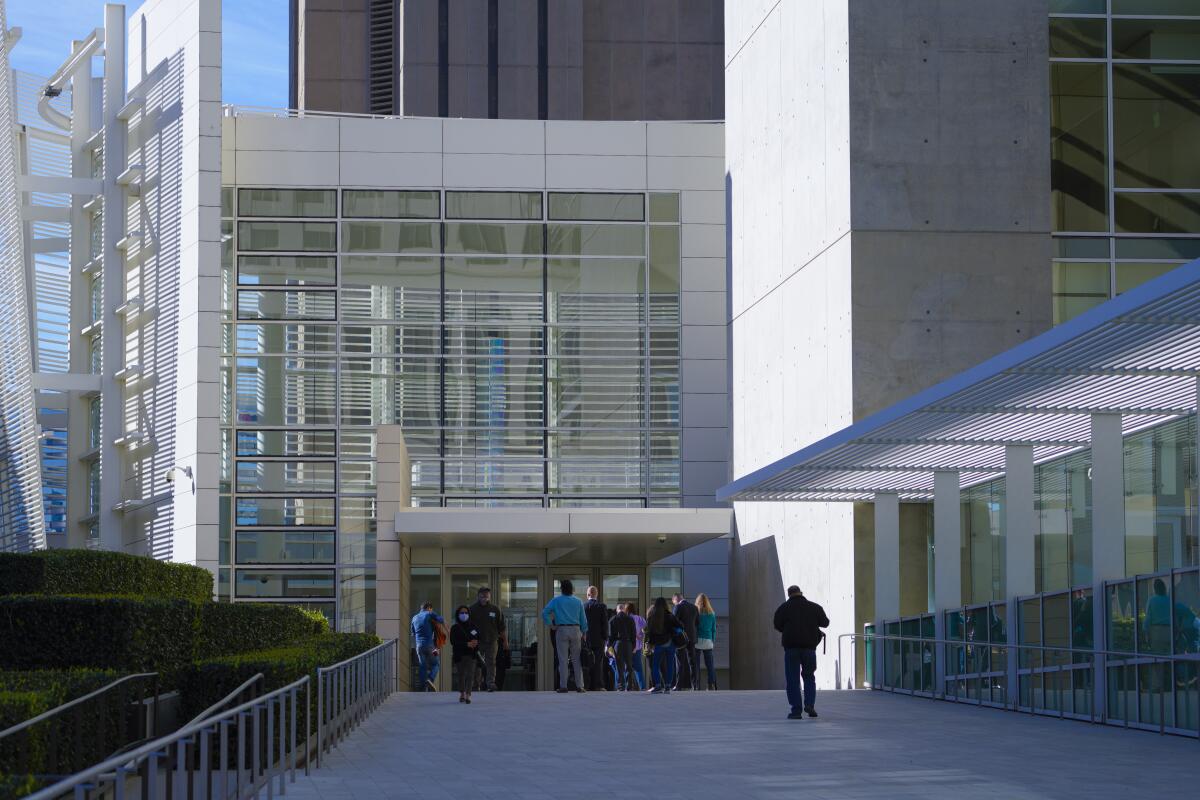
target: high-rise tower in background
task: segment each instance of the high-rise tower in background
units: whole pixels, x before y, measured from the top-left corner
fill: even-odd
[[[723,61],[723,3],[719,0],[313,0],[291,0],[291,107],[311,110],[415,116],[538,119],[640,120],[708,120],[724,118]]]

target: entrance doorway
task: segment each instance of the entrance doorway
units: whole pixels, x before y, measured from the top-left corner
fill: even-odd
[[[504,617],[509,649],[497,655],[497,681],[503,691],[535,690],[537,686],[541,601],[540,568],[503,567],[494,568],[448,568],[443,608],[451,625],[454,609],[460,605],[470,605],[476,602],[479,589],[486,586],[492,590],[492,602],[499,607]],[[450,689],[450,654],[447,648],[441,689]]]

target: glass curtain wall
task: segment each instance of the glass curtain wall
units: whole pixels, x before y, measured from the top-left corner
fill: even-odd
[[[1005,600],[1005,484],[1003,478],[964,489],[961,494],[962,564],[962,596],[970,603],[984,603]]]
[[[1090,470],[1091,466],[1090,450],[1035,466],[1035,506],[1038,518],[1038,529],[1035,535],[1035,583],[1038,592],[1062,590],[1091,583],[1092,569],[1092,507]]]
[[[1124,462],[1126,541],[1126,575],[1132,575],[1200,564],[1200,548],[1197,537],[1196,418],[1189,416],[1126,437],[1124,444]]]
[[[374,599],[375,485],[373,460],[377,425],[401,425],[412,464],[413,503],[424,506],[679,507],[680,228],[678,194],[227,188],[224,193],[225,332],[223,358],[226,500],[222,524],[222,570],[233,570],[233,597],[277,598],[271,568],[309,571],[338,606],[324,606],[343,629],[369,628]],[[252,590],[238,567],[251,563],[262,588]]]
[[[1200,255],[1200,150],[1194,145],[1200,138],[1200,6],[1189,0],[1050,0],[1050,90],[1052,169],[1052,200],[1054,320],[1059,323]]]

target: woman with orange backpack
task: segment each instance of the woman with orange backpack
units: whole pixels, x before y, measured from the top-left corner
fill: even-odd
[[[446,642],[447,631],[443,618],[435,613],[431,602],[425,602],[418,613],[412,618],[411,625],[414,646],[419,664],[419,676],[418,680],[421,691],[437,691],[436,680],[440,666],[440,651]]]

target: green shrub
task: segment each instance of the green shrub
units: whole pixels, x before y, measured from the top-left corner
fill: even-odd
[[[193,657],[197,629],[198,605],[189,601],[119,597],[88,597],[0,596],[0,641],[7,643],[0,651],[0,668],[20,669],[85,667],[134,671],[158,671],[186,663]]]
[[[81,670],[39,670],[35,671],[0,671],[0,730],[6,729],[50,709],[87,694],[118,679],[119,673],[113,671]]]
[[[304,642],[287,647],[270,648],[198,661],[182,669],[175,675],[174,684],[181,692],[185,718],[191,718],[223,698],[256,673],[263,673],[264,679],[259,689],[266,692],[282,687],[306,675],[315,676],[317,667],[329,666],[364,652],[379,644],[381,640],[373,634],[353,633],[326,633]],[[315,704],[315,690],[309,699]]]
[[[26,554],[0,553],[0,595],[38,594],[43,595],[127,595],[208,602],[213,596],[212,573],[202,568],[116,552],[75,549],[55,549]]]
[[[0,651],[0,669],[45,669],[86,668],[169,672],[196,660],[285,645],[328,632],[328,623],[319,613],[281,604],[242,604],[194,603],[189,601],[125,597],[12,595],[0,597],[0,641],[7,643]]]
[[[207,603],[201,606],[198,636],[195,658],[202,659],[286,645],[329,632],[328,622],[320,612],[308,611],[295,606],[257,603]]]

